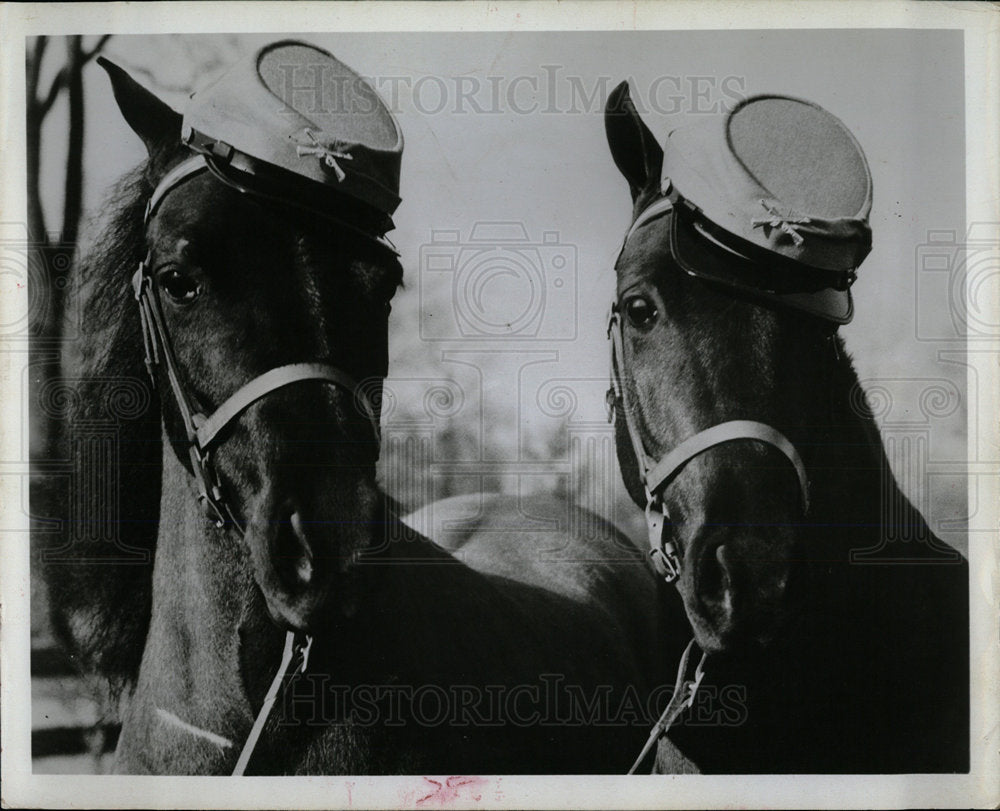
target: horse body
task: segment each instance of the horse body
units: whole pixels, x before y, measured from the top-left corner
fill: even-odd
[[[796,448],[809,481],[806,512],[794,465],[772,442],[737,436],[685,461],[657,494],[668,517],[665,534],[680,552],[680,573],[664,607],[673,624],[686,618],[706,658],[702,690],[708,702],[728,688],[741,696],[742,712],[682,720],[661,743],[659,771],[681,770],[674,745],[701,770],[713,772],[954,772],[968,769],[968,565],[960,554],[937,539],[894,481],[876,426],[842,341],[829,325],[753,294],[753,274],[769,271],[737,264],[732,250],[705,237],[701,250],[720,266],[729,261],[738,292],[722,276],[707,280],[680,263],[675,254],[677,234],[690,216],[662,175],[664,153],[636,112],[624,83],[609,98],[606,120],[611,151],[632,192],[634,222],[618,260],[617,323],[621,338],[615,408],[618,454],[627,489],[640,507],[649,499],[635,442],[655,461],[704,430],[735,419],[772,426]],[[685,636],[671,635],[677,658]]]

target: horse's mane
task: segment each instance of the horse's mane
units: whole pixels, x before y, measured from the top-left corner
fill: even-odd
[[[137,674],[150,617],[153,557],[158,528],[161,464],[161,440],[158,402],[144,367],[140,324],[129,281],[144,252],[143,209],[153,187],[151,161],[127,174],[113,189],[102,211],[92,249],[74,268],[71,323],[76,323],[77,338],[66,342],[62,362],[62,383],[70,388],[72,406],[61,425],[60,445],[79,468],[74,449],[97,429],[116,436],[117,461],[94,471],[103,486],[87,487],[84,471],[77,470],[60,514],[70,535],[57,550],[49,543],[44,567],[55,634],[86,669],[98,671],[118,690],[134,680]],[[111,528],[111,540],[95,527]]]
[[[861,383],[850,354],[846,351],[842,337],[835,337],[837,349],[829,372],[832,383],[832,391],[836,393],[831,402],[833,409],[833,429],[838,435],[838,443],[846,454],[855,453],[868,456],[869,462],[861,459],[854,463],[855,476],[869,475],[876,478],[858,487],[864,490],[881,493],[877,506],[878,517],[891,516],[902,527],[908,527],[910,532],[925,538],[933,535],[924,517],[903,490],[892,469],[878,424],[868,394]],[[880,499],[893,499],[893,506],[889,511]],[[828,384],[818,379],[812,383],[818,387]]]
[[[843,339],[839,334],[832,339],[835,343],[834,359],[827,370],[823,365],[818,366],[819,374],[830,374],[830,383],[817,379],[816,384],[820,386],[832,384],[832,391],[837,393],[832,399],[835,423],[840,426],[855,423],[860,429],[870,451],[882,458],[885,456],[879,429],[866,392],[862,386],[851,355],[846,349]]]

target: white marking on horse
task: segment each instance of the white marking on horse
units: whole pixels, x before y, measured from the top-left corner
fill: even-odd
[[[174,714],[160,708],[156,708],[156,712],[161,720],[195,736],[200,737],[222,748],[229,748],[233,746],[233,742],[226,738],[210,731],[202,729],[184,721]]]

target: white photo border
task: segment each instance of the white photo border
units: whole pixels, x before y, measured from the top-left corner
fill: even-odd
[[[1000,125],[996,43],[1000,17],[994,4],[967,3],[867,2],[595,2],[544,2],[345,3],[332,2],[4,4],[0,9],[0,97],[3,101],[0,134],[1,220],[18,220],[25,209],[24,138],[24,39],[37,34],[172,33],[273,33],[310,31],[593,31],[788,28],[812,29],[895,28],[962,29],[965,40],[966,90],[967,222],[998,223]],[[998,753],[1000,746],[1000,649],[997,632],[998,554],[995,538],[969,544],[971,649],[971,770],[968,775],[531,777],[491,778],[475,807],[613,808],[802,807],[826,808],[995,806],[999,800]],[[413,806],[423,777],[202,778],[33,775],[30,756],[29,603],[27,516],[18,528],[10,514],[4,520],[16,530],[0,534],[0,624],[2,704],[2,791],[4,807],[210,808],[384,808]],[[979,343],[967,360],[981,381],[975,413],[1000,415],[999,342]],[[18,437],[23,423],[22,368],[6,353],[0,371],[3,434]],[[977,493],[997,527],[1000,478],[990,475]],[[16,482],[6,476],[0,498],[6,512],[26,501]],[[0,300],[0,321],[7,324],[23,316],[24,300]],[[998,448],[998,425],[992,420],[993,435],[979,437],[983,447]]]

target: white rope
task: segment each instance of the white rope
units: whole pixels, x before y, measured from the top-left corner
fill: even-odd
[[[232,774],[234,776],[242,776],[254,751],[261,733],[273,707],[286,676],[289,670],[295,651],[296,633],[288,630],[281,662],[244,745]],[[304,671],[308,662],[308,657],[312,641],[312,637],[307,636],[302,653],[302,660],[299,670]]]
[[[234,745],[232,741],[222,736],[210,731],[195,726],[184,721],[174,714],[166,710],[157,707],[156,712],[161,720],[182,730],[190,734],[208,741],[224,749],[232,747]]]
[[[692,704],[703,677],[703,666],[707,656],[703,655],[696,669],[694,679],[686,682],[685,677],[691,652],[696,641],[692,639],[687,645],[679,663],[673,695],[662,715],[652,728],[646,743],[628,772],[629,775],[635,774],[647,755],[657,743],[669,730],[679,715]]]

